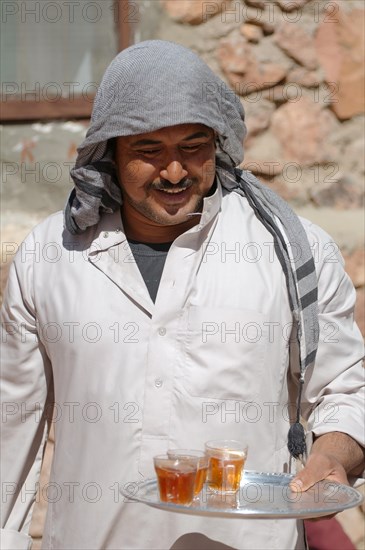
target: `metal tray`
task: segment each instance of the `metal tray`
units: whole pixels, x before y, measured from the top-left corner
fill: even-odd
[[[360,505],[364,498],[359,492],[348,486],[328,481],[319,482],[306,492],[298,493],[292,492],[289,487],[289,482],[294,476],[289,474],[277,473],[266,473],[250,471],[245,471],[239,491],[234,495],[224,495],[212,493],[206,484],[202,491],[190,506],[161,502],[156,479],[150,479],[134,485],[133,494],[126,487],[121,491],[127,500],[143,503],[153,507],[168,511],[196,515],[204,515],[229,518],[272,519],[278,519],[297,518],[301,519],[321,517]]]

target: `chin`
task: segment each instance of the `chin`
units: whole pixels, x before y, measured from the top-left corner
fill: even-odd
[[[175,217],[163,217],[161,216],[154,218],[155,223],[156,223],[162,226],[174,226],[179,225],[185,223],[189,220],[191,219],[191,217],[186,215],[182,217],[181,216]]]

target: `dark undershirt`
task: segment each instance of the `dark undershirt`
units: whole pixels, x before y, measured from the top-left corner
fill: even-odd
[[[133,254],[134,258],[141,273],[150,295],[151,299],[155,302],[159,285],[161,279],[164,266],[168,252],[173,242],[163,243],[144,243],[133,240],[128,240],[129,245]],[[216,178],[207,196],[211,196],[215,191],[217,187]]]
[[[167,255],[172,243],[143,243],[129,239],[128,242],[137,265],[141,273],[150,295],[151,299],[155,302],[159,285]]]

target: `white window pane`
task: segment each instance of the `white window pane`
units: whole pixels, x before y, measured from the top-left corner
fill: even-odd
[[[0,52],[2,93],[14,94],[16,90],[23,98],[27,91],[35,90],[40,99],[47,99],[47,96],[60,95],[67,97],[71,92],[76,95],[85,92],[89,95],[93,93],[107,66],[117,52],[117,35],[113,0],[100,0],[96,2],[87,0],[19,1],[2,1]]]

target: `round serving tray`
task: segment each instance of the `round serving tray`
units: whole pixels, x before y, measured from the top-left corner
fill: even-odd
[[[322,481],[317,483],[308,491],[297,493],[290,490],[289,483],[294,476],[289,474],[245,471],[241,483],[239,491],[234,495],[214,494],[206,484],[197,499],[190,506],[161,502],[156,479],[150,479],[140,483],[129,484],[124,486],[122,493],[127,500],[143,503],[153,507],[168,511],[196,515],[204,515],[229,518],[272,519],[280,519],[297,518],[301,519],[314,518],[328,515],[360,505],[364,497],[356,490],[348,486],[328,481]]]

